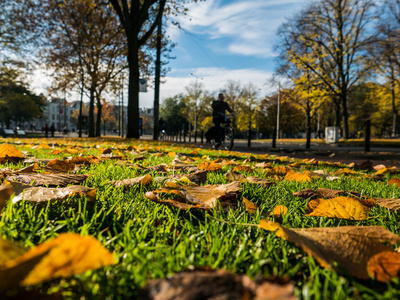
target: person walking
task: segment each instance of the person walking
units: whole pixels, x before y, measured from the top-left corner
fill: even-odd
[[[218,96],[218,100],[216,100],[212,102],[213,115],[213,122],[215,125],[215,144],[214,148],[217,149],[221,146],[221,139],[224,135],[221,131],[221,123],[225,123],[225,112],[226,110],[233,114],[233,110],[230,107],[228,103],[224,101],[224,95],[225,94],[221,93]]]

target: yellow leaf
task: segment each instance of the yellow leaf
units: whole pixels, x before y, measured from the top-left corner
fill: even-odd
[[[258,206],[244,197],[243,196],[243,201],[245,205],[245,207],[248,212],[253,214],[257,212]]]
[[[309,175],[301,173],[297,173],[291,170],[285,175],[285,179],[289,181],[294,181],[302,183],[309,182],[311,182],[311,178]]]
[[[306,216],[321,216],[333,218],[349,219],[354,220],[364,220],[367,218],[366,211],[366,207],[357,200],[353,198],[347,197],[335,197],[337,198],[325,199],[318,199],[309,201],[308,205],[306,209]]]
[[[0,145],[0,158],[10,157],[14,157],[23,158],[24,156],[21,151],[14,147],[14,146],[7,144],[2,144],[4,145]]]
[[[282,215],[286,215],[288,210],[287,207],[280,205],[279,205],[274,208],[274,209],[270,214],[270,215],[276,217],[274,218],[278,218],[282,216]]]
[[[83,236],[73,233],[65,233],[54,239],[38,246],[30,250],[24,254],[5,263],[0,270],[0,289],[4,289],[8,286],[17,284],[22,285],[32,285],[47,281],[55,278],[66,277],[82,273],[88,270],[96,269],[104,266],[114,264],[113,255],[107,250],[94,238],[90,236]],[[7,278],[7,274],[11,274],[17,278],[18,282],[12,280],[16,278]]]
[[[348,168],[344,168],[340,170],[335,172],[334,174],[337,175],[353,175],[358,174],[357,172]]]
[[[280,224],[275,222],[273,222],[263,219],[261,219],[260,222],[259,227],[265,230],[271,231],[273,232],[279,237],[286,240],[287,238]]]
[[[167,155],[170,157],[175,157],[176,156],[176,152],[169,152]]]

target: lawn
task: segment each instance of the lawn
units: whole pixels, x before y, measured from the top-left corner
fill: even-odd
[[[398,203],[387,199],[399,199],[398,170],[385,165],[375,169],[366,164],[351,166],[307,160],[299,160],[282,157],[196,148],[188,145],[121,139],[6,139],[8,143],[23,152],[24,158],[15,159],[11,155],[0,157],[4,186],[22,174],[53,174],[55,178],[68,174],[89,174],[88,178],[78,184],[96,190],[95,197],[77,193],[51,201],[35,194],[32,201],[26,200],[28,187],[21,194],[22,200],[5,202],[0,221],[1,237],[5,240],[23,246],[25,252],[65,233],[76,233],[82,236],[93,236],[112,256],[112,262],[99,267],[96,263],[81,272],[73,271],[71,276],[51,271],[49,277],[39,283],[27,284],[26,275],[45,258],[40,257],[23,270],[18,282],[9,283],[11,274],[6,262],[16,257],[0,256],[1,293],[8,296],[53,294],[66,299],[121,299],[150,298],[152,284],[161,284],[156,279],[171,278],[175,274],[196,278],[211,276],[212,280],[204,285],[192,279],[186,287],[181,280],[182,289],[195,292],[197,283],[203,290],[217,290],[212,283],[216,277],[212,270],[221,270],[221,284],[233,293],[235,283],[246,275],[259,287],[263,281],[287,289],[289,293],[278,292],[282,299],[394,299],[400,297],[398,273],[400,262],[396,248],[400,245]],[[202,189],[202,196],[214,199],[206,204],[189,201],[197,188],[189,175],[201,168],[206,170],[206,181],[201,181],[200,186],[215,185]],[[227,175],[228,171],[238,182],[239,190],[215,198],[216,189],[235,180]],[[252,286],[247,293],[240,290],[233,296],[225,291],[221,299],[256,299],[257,290]],[[347,231],[331,233],[328,229],[347,228],[352,225],[351,230],[366,229],[355,241]],[[387,256],[373,267],[371,257],[384,251]],[[305,236],[301,229],[321,228],[321,235],[312,232]],[[336,256],[355,263],[355,267],[334,261]],[[302,197],[293,194],[309,188],[315,192]],[[109,181],[138,178],[142,180],[119,182],[119,187]],[[380,225],[387,231],[370,232]],[[29,171],[19,170],[36,163]],[[62,252],[52,260],[63,259]],[[263,299],[272,292],[266,288]],[[42,189],[51,189],[45,183]],[[187,178],[177,178],[185,173]],[[325,193],[329,188],[331,197]],[[38,180],[29,184],[39,184]],[[41,255],[49,255],[50,250]]]

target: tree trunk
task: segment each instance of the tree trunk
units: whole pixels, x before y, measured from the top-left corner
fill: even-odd
[[[127,133],[126,138],[139,138],[139,80],[140,76],[139,69],[139,58],[138,56],[139,52],[139,48],[136,40],[132,39],[128,45],[129,80],[128,97],[128,112]]]
[[[155,90],[154,103],[153,108],[154,106],[153,123],[153,140],[158,140],[159,132],[159,105],[160,85],[161,63],[161,46],[162,24],[162,18],[160,18],[158,26],[157,35],[157,55],[156,59]]]
[[[93,137],[95,136],[94,117],[94,110],[95,92],[93,88],[90,91],[90,102],[89,107],[88,128],[88,137]]]
[[[309,103],[307,103],[306,120],[306,149],[310,149],[311,147],[311,114],[310,110]]]
[[[395,137],[396,135],[396,131],[397,115],[396,100],[395,87],[395,83],[394,74],[391,79],[391,87],[392,105],[393,124],[392,127],[392,137]]]
[[[97,97],[97,110],[96,127],[96,137],[100,137],[101,135],[101,125],[102,109],[102,105],[100,99],[100,97]]]
[[[343,137],[346,141],[349,137],[349,133],[348,118],[347,101],[347,95],[345,94],[341,96],[342,100],[342,104],[343,122]]]

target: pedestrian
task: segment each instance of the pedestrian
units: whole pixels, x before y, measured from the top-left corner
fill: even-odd
[[[45,136],[47,139],[48,136],[49,128],[48,124],[45,124],[44,129]]]
[[[230,107],[228,103],[224,101],[224,95],[225,94],[221,93],[218,96],[218,100],[213,101],[212,105],[213,113],[213,121],[215,125],[215,144],[214,148],[217,149],[221,146],[221,138],[223,138],[225,134],[221,132],[221,123],[225,123],[225,112],[226,110],[233,114],[233,110]]]
[[[51,136],[52,137],[54,137],[55,128],[54,123],[53,123],[50,128]]]

